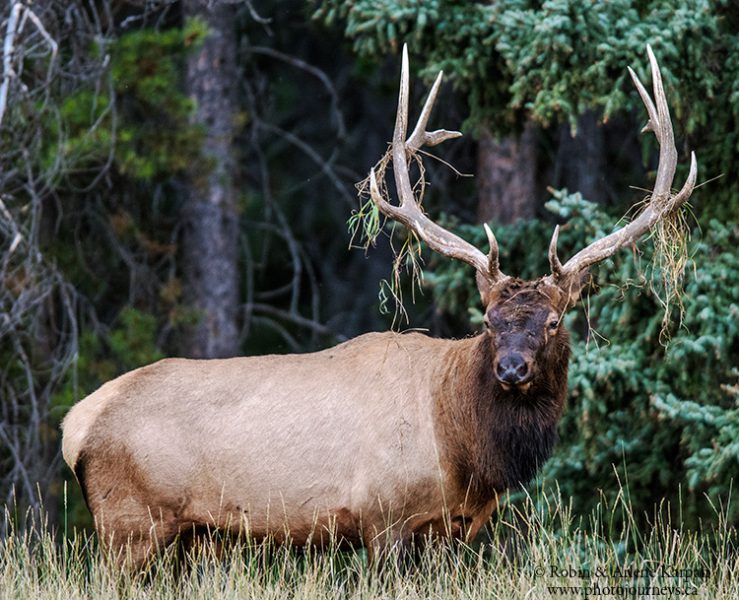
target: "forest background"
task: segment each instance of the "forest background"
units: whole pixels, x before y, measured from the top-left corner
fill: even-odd
[[[663,305],[670,292],[649,240],[594,269],[592,292],[567,321],[574,335],[569,398],[556,452],[530,490],[558,489],[578,515],[625,492],[637,518],[646,521],[664,503],[689,527],[714,521],[719,511],[734,525],[739,521],[737,502],[730,503],[732,477],[739,472],[739,178],[739,8],[729,0],[498,1],[398,0],[239,2],[68,0],[2,3],[0,104],[0,503],[23,510],[44,506],[51,523],[90,528],[90,519],[72,475],[61,461],[59,424],[71,405],[116,375],[166,356],[210,357],[314,351],[371,330],[421,328],[436,336],[462,337],[480,329],[482,315],[469,267],[424,253],[423,285],[413,293],[410,275],[395,286],[391,271],[394,253],[407,239],[397,227],[367,251],[352,248],[351,220],[363,204],[355,188],[386,149],[394,123],[400,47],[408,42],[413,73],[411,108],[419,109],[427,85],[441,68],[447,77],[433,123],[466,133],[427,163],[426,211],[479,247],[485,246],[481,222],[490,222],[500,243],[503,270],[529,279],[548,273],[546,249],[554,224],[561,223],[560,256],[567,256],[612,229],[645,197],[658,158],[653,138],[637,135],[647,117],[625,70],[628,64],[649,82],[645,46],[651,44],[661,64],[681,158],[695,150],[701,167],[687,220],[690,237],[680,302]],[[684,179],[688,164],[680,161],[677,180]],[[403,292],[403,311],[393,298]]]

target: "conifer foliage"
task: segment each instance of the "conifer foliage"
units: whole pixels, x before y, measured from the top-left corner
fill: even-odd
[[[636,513],[651,512],[652,505],[667,497],[675,508],[681,503],[684,518],[694,525],[707,508],[702,493],[709,493],[716,504],[728,501],[733,479],[739,471],[739,421],[736,366],[739,362],[739,255],[739,227],[713,219],[692,239],[682,300],[684,311],[681,323],[676,315],[669,328],[669,342],[661,335],[663,311],[659,290],[649,286],[660,278],[651,265],[653,247],[648,242],[641,245],[641,254],[623,251],[594,269],[590,293],[584,296],[581,308],[566,316],[573,335],[573,354],[569,376],[569,404],[560,428],[560,441],[554,457],[544,466],[542,477],[572,497],[578,511],[587,512],[599,499],[594,489],[612,500],[626,483]],[[537,220],[495,227],[501,250],[501,263],[508,272],[532,278],[548,272],[546,248],[550,226]],[[546,206],[567,224],[560,232],[560,253],[566,256],[613,229],[617,218],[576,194],[558,191]],[[461,265],[438,261],[427,276],[437,303],[460,319],[470,312],[481,321],[477,293]],[[486,243],[480,226],[459,226],[460,235],[480,245]],[[731,518],[737,521],[739,511],[731,507]]]
[[[739,180],[733,175],[739,156],[739,13],[736,3],[723,0],[574,2],[570,0],[495,0],[491,2],[324,0],[317,3],[314,17],[342,30],[360,56],[379,58],[395,52],[406,41],[424,65],[418,74],[427,79],[443,69],[469,106],[468,130],[482,124],[500,136],[532,119],[545,129],[562,122],[575,129],[579,115],[595,110],[601,123],[624,114],[643,124],[642,107],[627,78],[627,64],[645,76],[644,47],[649,42],[660,60],[679,144],[699,155],[703,182],[719,177],[693,195],[693,233],[678,310],[671,312],[665,330],[661,265],[652,266],[653,245],[646,243],[642,254],[622,252],[595,269],[593,293],[584,299],[582,311],[570,315],[574,349],[570,373],[570,405],[562,425],[558,454],[544,467],[543,479],[557,482],[583,511],[597,500],[594,490],[617,494],[617,471],[639,513],[665,497],[682,504],[685,519],[696,521],[705,491],[726,501],[735,475],[739,474],[739,418],[736,366],[739,362],[739,262],[736,251],[739,240]],[[610,231],[642,192],[624,190],[622,205],[609,213],[575,193],[554,191],[548,221],[567,222],[560,237],[560,254],[567,255]],[[552,224],[534,220],[494,227],[501,249],[501,265],[509,273],[533,279],[548,272],[547,247]],[[481,318],[473,280],[463,265],[432,259],[426,277],[437,305],[458,322],[471,315]],[[460,235],[481,247],[486,245],[481,226],[459,226]],[[642,135],[642,157],[647,167],[656,164],[653,140]]]

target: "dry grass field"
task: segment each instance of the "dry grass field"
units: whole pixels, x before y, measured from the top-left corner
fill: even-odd
[[[63,544],[64,532],[57,532],[56,539],[46,527],[19,529],[16,516],[5,510],[5,525],[9,533],[0,543],[0,599],[162,598],[194,599],[235,598],[389,598],[468,598],[472,599],[557,598],[709,598],[713,600],[739,599],[739,560],[737,531],[725,524],[723,507],[716,507],[714,521],[690,532],[672,521],[665,506],[647,525],[638,527],[624,493],[612,503],[602,502],[588,518],[574,518],[565,499],[552,494],[509,504],[494,519],[487,533],[474,546],[436,542],[412,563],[396,555],[389,558],[379,572],[377,565],[367,566],[364,551],[343,552],[330,548],[319,551],[238,540],[220,558],[207,542],[181,560],[173,549],[163,552],[146,572],[132,574],[112,565],[101,552],[94,535],[68,532]]]

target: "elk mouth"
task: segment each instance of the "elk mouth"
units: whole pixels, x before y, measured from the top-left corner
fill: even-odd
[[[515,388],[517,390],[524,393],[528,392],[532,384],[531,379],[525,382],[514,384],[507,383],[498,379],[499,382],[504,391],[509,391]]]

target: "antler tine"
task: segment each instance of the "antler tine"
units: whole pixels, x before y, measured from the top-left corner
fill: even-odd
[[[492,284],[504,276],[497,267],[498,253],[497,244],[492,236],[490,256],[486,257],[479,249],[433,222],[426,216],[416,200],[410,180],[408,161],[423,145],[433,146],[449,139],[460,137],[461,132],[442,130],[427,132],[426,127],[441,84],[443,73],[439,73],[426,101],[415,128],[407,141],[409,88],[409,74],[407,46],[403,45],[400,87],[397,111],[391,151],[394,174],[399,201],[397,206],[391,204],[382,197],[374,169],[370,173],[370,195],[373,202],[384,215],[402,224],[412,231],[433,250],[441,254],[470,264]],[[487,238],[491,239],[492,231]]]
[[[647,53],[649,58],[653,84],[654,98],[656,103],[657,121],[653,122],[650,115],[651,129],[654,133],[660,146],[660,153],[657,173],[652,197],[658,198],[669,196],[677,164],[677,152],[675,147],[673,131],[670,114],[663,86],[661,72],[655,56],[650,45],[647,45]]]
[[[562,266],[555,251],[558,234],[557,228],[550,244],[549,254],[552,271],[551,278],[555,280],[581,271],[611,256],[622,247],[633,243],[646,233],[659,221],[682,206],[687,200],[694,189],[697,177],[697,159],[692,151],[688,177],[681,190],[676,195],[670,195],[677,164],[677,152],[675,146],[673,130],[659,66],[651,48],[648,44],[647,49],[652,73],[654,96],[654,102],[632,68],[628,69],[637,90],[648,112],[649,119],[642,132],[653,131],[660,147],[659,161],[655,183],[649,202],[642,212],[630,223],[622,228],[594,242],[576,254]]]
[[[407,129],[409,94],[409,69],[407,48],[405,44],[402,51],[401,76],[396,117],[392,145],[392,156],[393,168],[400,201],[400,206],[404,207],[409,200],[411,204],[415,204],[413,193],[407,171],[407,167],[403,169],[398,166],[406,164],[406,155],[405,140]],[[404,170],[407,177],[401,176]]]
[[[490,249],[488,256],[488,271],[490,275],[494,280],[500,278],[502,275],[499,268],[499,249],[497,241],[492,231],[486,222],[483,225],[485,233],[486,233]]]
[[[558,257],[557,252],[557,248],[560,226],[556,224],[550,243],[548,255],[552,273],[555,278],[560,278],[563,274],[563,266]]]
[[[436,99],[443,77],[443,71],[440,71],[437,76],[427,98],[415,128],[413,132],[406,142],[407,147],[414,152],[424,145],[431,146],[437,145],[448,139],[454,139],[462,136],[462,133],[457,131],[450,131],[443,129],[430,132],[426,131],[426,127]]]

